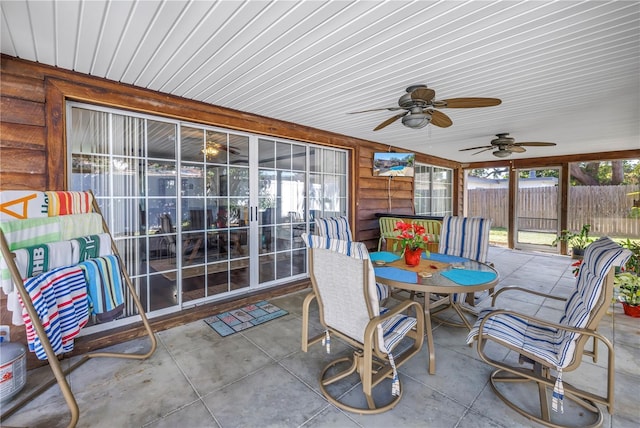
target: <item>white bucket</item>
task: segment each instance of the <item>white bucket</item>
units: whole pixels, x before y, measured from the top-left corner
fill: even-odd
[[[9,343],[9,326],[0,326],[0,402],[4,402],[9,400],[23,388],[26,382],[26,350],[23,345],[16,343]]]

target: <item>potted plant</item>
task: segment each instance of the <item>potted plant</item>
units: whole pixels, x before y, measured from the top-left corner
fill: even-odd
[[[587,246],[595,240],[589,236],[590,228],[590,224],[584,224],[579,232],[576,233],[569,230],[562,230],[560,234],[552,243],[553,246],[559,242],[566,242],[572,249],[572,257],[576,259],[580,258],[584,255],[584,251]]]
[[[623,306],[624,312],[626,314],[633,317],[640,317],[640,276],[637,275],[631,272],[624,272],[615,276],[614,281],[617,293],[617,300],[621,302]]]
[[[413,223],[407,223],[402,221],[398,221],[393,231],[400,231],[400,234],[395,238],[399,240],[394,245],[394,251],[396,251],[399,244],[402,249],[402,254],[405,258],[405,262],[410,266],[416,266],[419,264],[422,252],[425,251],[425,254],[430,254],[427,250],[429,239],[429,237],[424,226]]]

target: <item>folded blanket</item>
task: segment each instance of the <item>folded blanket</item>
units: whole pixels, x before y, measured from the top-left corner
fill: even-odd
[[[109,233],[101,233],[103,234],[85,236],[73,239],[70,240],[73,257],[73,263],[78,263],[89,259],[108,255],[112,254],[111,239]]]
[[[39,218],[48,216],[48,201],[47,196],[44,192],[32,191],[10,190],[0,191],[0,221],[20,220],[30,218]]]
[[[104,232],[102,220],[102,216],[97,213],[88,213],[86,214],[78,214],[66,215],[55,217],[49,217],[59,220],[60,224],[61,240],[68,240],[84,236],[99,234]]]
[[[48,213],[49,216],[59,216],[63,215],[89,213],[92,212],[92,205],[93,197],[90,192],[53,191],[52,191],[46,192],[49,200]]]
[[[53,350],[56,355],[73,350],[73,340],[79,334],[80,330],[88,321],[88,310],[86,289],[87,285],[82,270],[76,266],[58,268],[26,280],[24,284],[44,329]],[[30,351],[35,353],[40,360],[48,359],[40,339],[36,333],[33,323],[23,304],[23,309],[22,313],[26,328],[27,343]]]
[[[119,262],[117,257],[113,255],[91,259],[81,262],[78,266],[84,271],[87,284],[88,297],[92,315],[95,315],[98,322],[103,322],[110,321],[117,318],[122,315],[124,308],[123,286]]]
[[[74,264],[72,253],[71,241],[59,241],[50,243],[40,244],[21,249],[17,249],[13,251],[15,256],[14,260],[22,279],[29,278],[58,267],[67,266]],[[4,292],[8,295],[13,289],[13,283],[9,269],[4,259],[0,259],[0,283]]]

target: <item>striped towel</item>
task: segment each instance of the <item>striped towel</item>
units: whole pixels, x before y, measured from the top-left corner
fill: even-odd
[[[110,235],[106,233],[84,236],[70,240],[73,257],[73,263],[77,263],[94,258],[112,254],[111,241]]]
[[[92,205],[93,197],[90,192],[53,191],[52,191],[46,192],[49,200],[48,215],[52,217],[73,214],[92,213]]]
[[[119,262],[118,258],[114,255],[107,256],[92,259],[81,262],[78,266],[84,271],[87,284],[88,297],[92,315],[95,315],[98,322],[104,322],[113,320],[122,315],[124,307],[123,287]]]
[[[74,264],[72,256],[72,247],[70,241],[60,241],[50,243],[40,244],[21,249],[13,250],[15,256],[14,260],[22,279],[29,278],[58,267],[67,266]],[[4,292],[8,295],[13,289],[13,283],[10,272],[5,260],[1,258],[0,263],[0,283]]]
[[[0,191],[0,221],[22,220],[29,218],[39,218],[48,216],[48,201],[46,192],[13,190]]]
[[[75,214],[49,218],[59,219],[60,225],[61,239],[66,240],[89,235],[99,234],[104,232],[102,220],[102,216],[97,213],[88,213],[86,214]]]
[[[81,328],[88,323],[88,312],[86,288],[86,282],[82,270],[77,266],[58,268],[26,280],[25,287],[35,308],[53,350],[56,355],[73,350],[73,340],[79,333]],[[23,306],[23,317],[25,322],[28,347],[41,360],[48,359],[40,339],[37,335],[31,319]]]
[[[58,218],[47,217],[45,218],[34,218],[30,219],[1,222],[0,226],[6,238],[10,250],[27,247],[35,245],[63,240],[61,233],[60,222]]]

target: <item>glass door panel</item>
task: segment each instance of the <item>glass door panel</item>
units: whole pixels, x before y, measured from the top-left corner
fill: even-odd
[[[560,179],[560,168],[551,168],[547,169],[538,169],[516,170],[517,178],[516,197],[515,248],[542,251],[557,251],[557,245],[552,244],[559,232],[560,202],[560,197],[558,184]]]
[[[306,181],[306,150],[304,146],[259,138],[258,167],[258,231],[259,259],[258,272],[260,284],[290,277],[301,272],[301,266],[294,266],[294,261],[299,262],[298,253],[305,251],[300,244],[300,235],[306,231],[306,206],[307,202]]]

